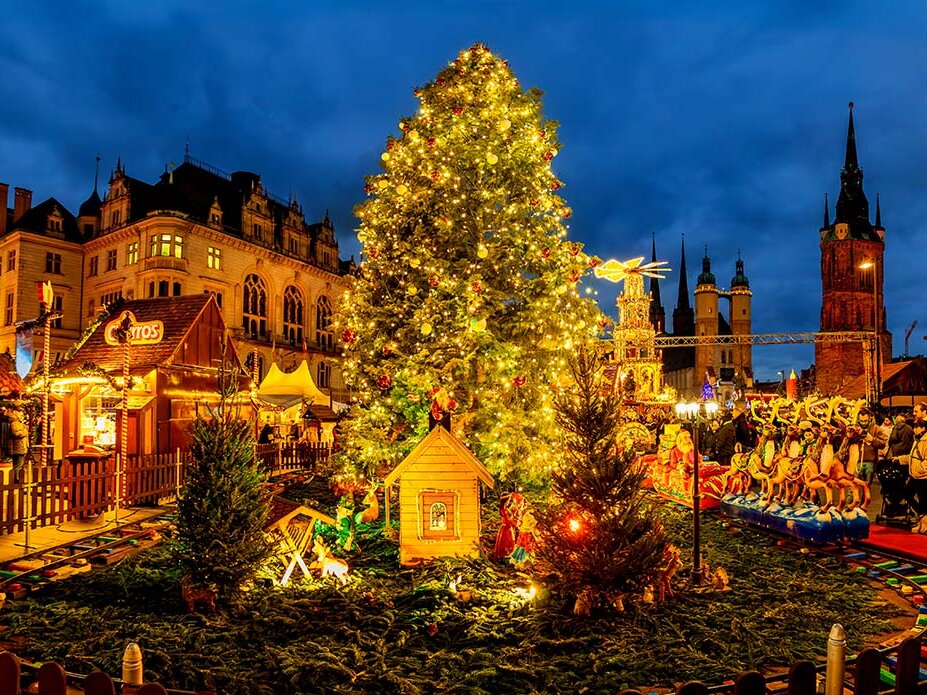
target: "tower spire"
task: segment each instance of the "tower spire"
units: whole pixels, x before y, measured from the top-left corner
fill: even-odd
[[[685,251],[684,233],[682,239],[681,251],[680,274],[677,299],[677,309],[690,309],[689,295],[687,279],[687,275]]]
[[[98,154],[95,159],[95,170],[94,185],[93,192],[96,193],[98,192],[99,162],[100,164],[101,158]]]
[[[664,332],[665,328],[665,310],[662,304],[660,292],[659,281],[656,276],[650,275],[650,293],[651,299],[649,309],[649,320],[655,331],[659,333]],[[657,259],[655,247],[655,234],[652,233],[652,262],[656,263]]]
[[[826,229],[830,227],[829,206],[827,193],[825,193],[824,210],[824,223],[822,228]]]
[[[844,171],[859,169],[856,145],[855,134],[855,130],[853,116],[854,102],[850,101],[848,105],[849,113]]]
[[[845,163],[840,173],[841,187],[836,206],[835,223],[847,223],[849,228],[848,232],[851,238],[869,238],[874,237],[869,219],[868,201],[863,190],[863,174],[858,162],[853,114],[854,103],[850,101],[846,146]]]
[[[882,228],[881,216],[880,203],[880,196],[877,192],[877,204],[875,218],[875,226],[878,230]]]

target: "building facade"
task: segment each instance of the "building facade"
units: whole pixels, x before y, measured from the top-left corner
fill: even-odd
[[[883,299],[884,257],[886,233],[881,221],[881,211],[878,197],[874,225],[870,222],[868,201],[863,190],[863,172],[858,163],[852,102],[850,102],[845,159],[840,175],[841,186],[832,223],[828,202],[825,194],[824,218],[820,233],[822,300],[820,331],[861,331],[877,333],[879,348],[874,356],[861,342],[833,343],[816,343],[815,350],[816,389],[825,394],[839,393],[841,388],[866,371],[866,363],[871,360],[890,361],[892,354],[892,334],[886,330],[886,316]],[[878,375],[882,369],[872,369]]]
[[[33,318],[38,313],[37,282],[52,281],[61,318],[51,328],[53,358],[67,350],[106,305],[116,300],[214,294],[241,360],[260,379],[274,361],[286,371],[306,359],[318,386],[338,400],[347,400],[339,368],[340,344],[332,329],[332,313],[346,286],[354,261],[341,261],[332,223],[326,213],[320,222],[308,223],[296,198],[285,202],[265,190],[258,174],[240,171],[229,174],[185,154],[183,165],[162,175],[153,185],[129,176],[120,160],[113,171],[102,199],[95,188],[75,217],[53,198],[31,209],[31,195],[17,188],[13,214],[2,215],[5,228],[0,231],[0,250],[4,263],[0,286],[5,313],[0,332],[0,349],[15,349],[15,323]]]

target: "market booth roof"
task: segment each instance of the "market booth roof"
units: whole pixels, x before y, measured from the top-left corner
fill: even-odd
[[[257,392],[257,397],[264,402],[280,407],[290,407],[302,402],[328,402],[329,398],[316,386],[312,378],[307,361],[303,360],[297,368],[291,372],[283,372],[275,363],[271,365]]]
[[[0,397],[9,396],[13,394],[22,394],[25,388],[22,379],[17,372],[14,357],[8,352],[0,353]]]
[[[129,371],[132,376],[144,376],[157,367],[181,366],[195,364],[199,361],[186,353],[203,347],[202,353],[218,354],[220,345],[199,346],[191,344],[210,332],[195,332],[194,328],[201,324],[207,324],[226,340],[226,355],[230,368],[243,369],[230,338],[225,333],[220,310],[212,295],[198,294],[177,297],[131,300],[124,301],[109,319],[102,321],[65,363],[56,367],[54,376],[78,373],[88,362],[110,374],[121,374],[123,366],[123,349],[114,333],[127,311],[131,314],[132,326],[130,330],[131,344],[128,354]]]

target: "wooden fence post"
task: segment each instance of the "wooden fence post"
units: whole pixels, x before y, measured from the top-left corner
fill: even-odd
[[[115,687],[113,681],[108,675],[101,671],[94,671],[85,678],[83,684],[83,689],[84,695],[116,695]]]
[[[175,501],[179,499],[182,486],[182,458],[180,449],[177,447],[175,454]]]
[[[918,688],[920,661],[920,636],[914,636],[904,640],[897,648],[897,657],[895,695],[906,695],[917,692]]]
[[[867,648],[860,652],[856,657],[854,684],[854,695],[877,695],[881,687],[880,678],[880,672],[882,657],[878,649],[874,648]]]
[[[39,695],[66,695],[66,677],[65,672],[62,666],[54,662],[46,662],[39,668],[37,676],[38,688]]]
[[[708,695],[708,687],[703,683],[699,681],[690,681],[678,687],[675,695]]]
[[[18,657],[9,652],[2,652],[0,655],[0,692],[3,695],[17,695],[20,691],[20,663]]]
[[[167,695],[166,689],[161,685],[157,683],[145,683],[138,691],[138,695]]]
[[[812,662],[805,660],[795,662],[790,668],[788,679],[788,691],[789,695],[815,695],[816,691],[816,685],[817,673],[815,665]]]
[[[766,681],[763,675],[756,671],[751,671],[742,674],[736,679],[734,689],[735,695],[765,695],[766,691]]]

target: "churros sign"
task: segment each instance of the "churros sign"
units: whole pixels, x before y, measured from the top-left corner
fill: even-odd
[[[104,331],[105,342],[110,345],[119,345],[120,341],[116,338],[116,332],[127,318],[130,322],[129,331],[129,344],[134,345],[147,345],[161,343],[164,332],[162,321],[158,320],[142,322],[138,322],[131,311],[123,311],[118,318],[106,324]]]

